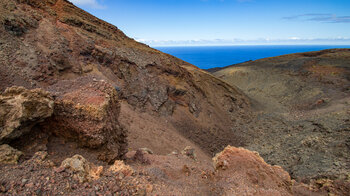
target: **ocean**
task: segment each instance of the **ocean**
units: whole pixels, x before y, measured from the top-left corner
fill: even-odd
[[[174,47],[154,47],[161,51],[177,57],[194,65],[202,69],[207,69],[217,67],[222,67],[234,64],[240,63],[251,60],[255,60],[263,58],[272,57],[287,54],[321,50],[325,49],[338,48],[350,48],[350,46],[320,45],[258,45],[254,46],[190,46],[182,47],[178,46]]]

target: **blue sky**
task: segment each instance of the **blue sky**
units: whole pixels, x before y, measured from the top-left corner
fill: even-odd
[[[116,26],[129,36],[137,40],[153,46],[170,45],[238,45],[261,44],[323,44],[350,45],[350,0],[233,0],[70,0],[76,5],[96,16]]]

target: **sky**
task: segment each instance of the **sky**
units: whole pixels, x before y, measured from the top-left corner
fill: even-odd
[[[77,6],[106,21],[116,26],[131,38],[152,46],[225,45],[260,45],[307,44],[350,45],[350,0],[69,0]]]

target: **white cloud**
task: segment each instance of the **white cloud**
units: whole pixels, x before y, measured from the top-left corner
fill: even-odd
[[[101,9],[106,8],[97,1],[99,0],[70,0],[73,4],[81,6],[87,6],[97,9]]]
[[[287,39],[294,40],[300,40],[302,38],[296,37],[291,37]]]
[[[293,16],[283,17],[283,19],[289,20],[293,20],[310,21],[327,23],[350,23],[350,17],[349,15],[345,16],[337,16],[336,14],[314,13],[308,13],[310,14],[295,15]]]

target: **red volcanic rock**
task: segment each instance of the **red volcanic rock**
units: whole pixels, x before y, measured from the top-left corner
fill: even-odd
[[[62,136],[67,139],[72,139],[77,142],[80,146],[98,150],[100,152],[98,158],[104,161],[111,162],[123,156],[125,152],[127,144],[126,139],[126,130],[119,125],[118,118],[120,107],[117,92],[113,86],[103,81],[98,81],[88,77],[75,80],[66,81],[62,81],[50,88],[51,91],[56,95],[54,115],[46,125],[57,135]]]
[[[228,146],[221,152],[216,155],[213,159],[215,168],[217,172],[217,176],[218,182],[224,191],[224,195],[292,195],[292,182],[288,173],[278,166],[272,166],[266,163],[257,153],[241,148],[237,148],[230,146]]]
[[[28,90],[22,87],[12,86],[14,87],[7,88],[6,91],[0,94],[0,144],[9,142],[31,131],[32,127],[41,122],[52,115],[54,106],[54,102],[53,99],[49,93],[41,89]]]

